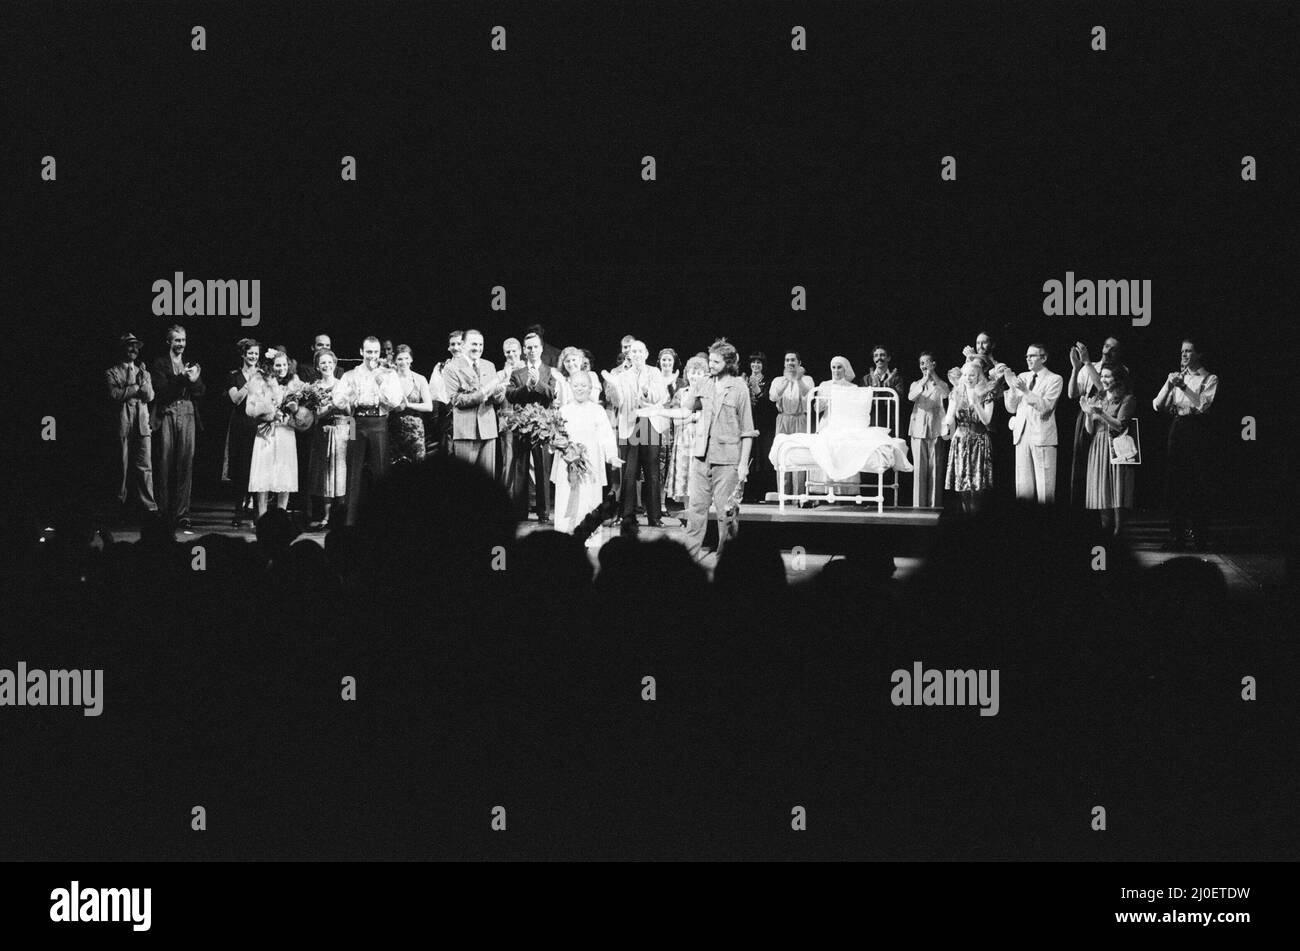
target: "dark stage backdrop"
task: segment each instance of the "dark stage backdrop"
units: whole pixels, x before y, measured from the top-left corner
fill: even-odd
[[[112,479],[102,376],[116,334],[134,331],[156,356],[169,319],[150,312],[157,278],[260,279],[262,324],[245,332],[232,317],[182,318],[210,386],[236,362],[232,343],[246,332],[304,355],[315,332],[329,332],[344,357],[370,332],[413,345],[422,374],[442,355],[447,329],[477,325],[498,364],[501,340],[540,320],[556,345],[579,344],[610,360],[625,332],[688,354],[726,333],[744,352],[799,347],[818,380],[837,353],[866,373],[873,344],[887,343],[911,379],[918,350],[935,349],[946,369],[983,328],[1018,367],[1031,339],[1048,344],[1059,372],[1072,341],[1122,337],[1144,406],[1176,362],[1181,335],[1196,334],[1221,381],[1219,420],[1230,504],[1264,507],[1281,472],[1281,328],[1293,320],[1294,298],[1280,290],[1293,267],[1294,229],[1281,193],[1296,171],[1283,142],[1294,115],[1294,16],[1288,4],[582,3],[128,3],[5,5],[6,315],[31,362],[14,418],[27,498],[35,507],[103,490]],[[1152,280],[1152,323],[1137,329],[1125,318],[1044,317],[1042,283],[1070,270],[1080,278]],[[212,398],[197,462],[200,486],[214,484],[227,409]],[[1161,426],[1148,427],[1142,502],[1157,502]],[[1260,419],[1258,443],[1239,440],[1242,415]],[[40,441],[40,418],[57,416],[58,440]],[[791,286],[806,287],[807,311],[790,310]],[[57,158],[57,181],[40,180],[42,156]],[[356,157],[357,181],[340,180],[342,156]],[[507,288],[507,311],[489,308],[494,285]],[[1258,181],[1241,180],[1244,155],[1257,158]],[[507,50],[490,49],[492,26],[506,27]],[[807,51],[791,50],[793,26],[807,28]],[[941,181],[940,161],[955,156],[957,181]],[[206,28],[206,51],[191,50],[192,26]],[[1105,26],[1107,50],[1092,50],[1092,26]],[[657,180],[642,180],[644,155],[655,157]],[[1063,409],[1061,431],[1072,432],[1073,409]]]

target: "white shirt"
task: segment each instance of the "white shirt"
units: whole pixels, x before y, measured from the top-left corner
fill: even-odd
[[[1167,379],[1153,402],[1153,408],[1158,412],[1165,412],[1179,416],[1204,414],[1209,410],[1217,393],[1218,378],[1201,367],[1196,371],[1187,371],[1184,375],[1184,387],[1172,387]]]

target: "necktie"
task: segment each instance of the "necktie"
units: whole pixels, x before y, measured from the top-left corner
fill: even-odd
[[[1031,392],[1036,384],[1037,375],[1035,372],[1031,377],[1031,381],[1028,388]]]
[[[539,372],[537,367],[531,364],[529,367],[528,379],[530,384],[537,384],[539,377]]]

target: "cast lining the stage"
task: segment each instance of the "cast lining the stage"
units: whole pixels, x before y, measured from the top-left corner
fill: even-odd
[[[412,347],[369,335],[362,341],[355,367],[341,374],[330,336],[319,334],[301,368],[284,349],[244,337],[235,346],[238,365],[224,377],[229,410],[221,471],[233,494],[233,525],[240,526],[252,502],[259,517],[273,504],[285,509],[296,492],[314,530],[341,516],[351,525],[369,485],[392,465],[416,463],[427,455],[452,455],[482,469],[506,488],[518,517],[570,532],[611,493],[624,531],[634,531],[643,512],[650,527],[661,527],[665,514],[680,519],[691,554],[700,556],[710,506],[720,522],[719,548],[737,532],[740,499],[763,503],[777,476],[766,455],[774,436],[807,432],[813,399],[822,425],[839,389],[859,386],[848,358],[836,355],[821,385],[806,371],[798,351],[785,351],[779,376],[768,378],[764,353],[749,354],[749,374],[740,373],[740,352],[724,338],[683,361],[674,348],[661,348],[652,364],[648,344],[628,334],[613,367],[595,372],[591,351],[547,345],[542,326],[504,342],[502,370],[483,357],[484,335],[471,328],[448,335],[448,354],[426,377],[414,372]],[[871,422],[911,441],[913,507],[942,508],[948,490],[968,514],[984,509],[995,478],[996,410],[1001,402],[1014,451],[1014,471],[996,475],[1014,481],[1016,497],[1047,506],[1055,502],[1057,482],[1057,406],[1062,395],[1078,403],[1068,495],[1072,509],[1097,512],[1103,529],[1118,535],[1135,502],[1134,429],[1136,402],[1118,338],[1107,337],[1095,362],[1083,342],[1070,347],[1068,379],[1047,368],[1052,353],[1040,342],[1029,343],[1022,372],[996,360],[992,337],[982,332],[943,379],[931,350],[918,355],[919,377],[908,386],[886,346],[875,346],[863,386],[892,390],[911,411],[906,423],[872,408]],[[163,353],[148,368],[140,359],[142,342],[129,332],[117,340],[119,360],[104,372],[110,398],[118,407],[117,499],[123,507],[158,512],[175,527],[189,528],[195,433],[202,425],[197,403],[206,394],[200,366],[185,361],[186,329],[175,324],[166,330]],[[1205,460],[1212,449],[1207,421],[1219,387],[1193,339],[1181,342],[1179,370],[1165,378],[1151,408],[1172,417],[1165,464],[1170,549],[1208,548]],[[571,439],[585,447],[591,467],[573,482],[560,455],[505,426],[506,414],[531,403],[560,412]],[[802,495],[807,480],[841,496],[858,494],[858,479],[831,482],[817,469],[786,474],[786,489]]]

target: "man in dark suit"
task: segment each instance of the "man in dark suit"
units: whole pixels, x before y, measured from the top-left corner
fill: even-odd
[[[541,362],[550,368],[558,370],[560,366],[559,362],[562,351],[558,348],[545,341],[545,328],[540,324],[534,324],[527,328],[527,335],[536,335],[541,343]]]
[[[533,444],[526,435],[516,433],[513,455],[513,468],[509,489],[516,515],[521,521],[527,519],[529,494],[529,465],[531,461],[536,485],[536,510],[539,524],[551,524],[549,479],[552,456],[543,446]],[[542,361],[543,341],[538,333],[531,332],[523,339],[524,365],[512,372],[506,395],[507,401],[518,408],[533,402],[548,407],[552,405],[556,396],[556,375],[553,369]]]
[[[151,412],[154,494],[158,508],[176,527],[190,528],[190,507],[196,431],[203,427],[194,402],[206,392],[199,364],[186,362],[184,355],[187,343],[186,331],[181,325],[168,327],[166,338],[168,352],[155,360],[151,367],[151,383],[155,397]]]

